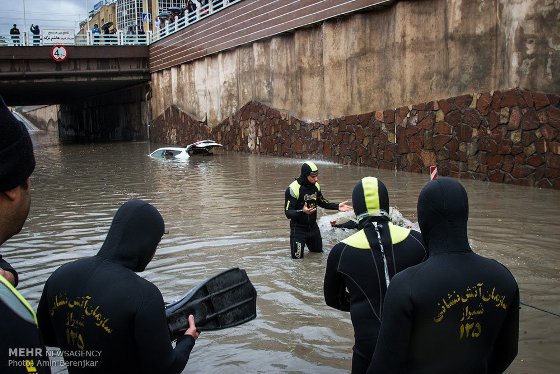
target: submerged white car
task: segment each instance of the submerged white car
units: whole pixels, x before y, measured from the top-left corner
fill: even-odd
[[[151,153],[150,152],[150,157],[167,160],[183,160],[187,159],[191,156],[196,155],[210,155],[212,154],[211,150],[216,147],[222,147],[224,146],[212,140],[203,140],[188,145],[184,148],[180,147],[163,147],[158,149]]]
[[[189,154],[187,152],[185,148],[175,147],[162,147],[150,153],[150,157],[158,159],[171,160],[185,160],[189,158]]]

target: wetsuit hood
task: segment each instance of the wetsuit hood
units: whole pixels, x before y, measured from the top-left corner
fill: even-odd
[[[467,233],[468,209],[468,199],[466,191],[462,185],[454,179],[445,177],[441,177],[427,183],[420,193],[418,200],[417,211],[420,229],[425,243],[427,244],[429,255],[447,252],[461,252],[470,251]]]
[[[314,184],[310,182],[309,182],[307,178],[311,173],[318,173],[318,169],[316,165],[312,162],[311,161],[307,161],[302,165],[301,170],[300,176],[296,179],[300,185],[305,186],[310,186]]]
[[[352,203],[354,211],[358,220],[359,224],[363,226],[368,221],[388,220],[389,206],[389,198],[387,189],[383,182],[374,177],[363,177],[355,186],[352,193]]]
[[[162,217],[156,208],[149,204],[141,200],[133,200],[124,204],[119,208],[114,217],[106,239],[97,255],[120,264],[136,272],[140,272],[144,270],[152,258],[164,232],[164,222]]]

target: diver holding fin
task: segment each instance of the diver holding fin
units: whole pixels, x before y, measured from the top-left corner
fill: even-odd
[[[47,346],[60,347],[69,373],[83,372],[85,367],[89,372],[106,373],[181,373],[185,367],[199,334],[194,318],[190,317],[189,329],[182,334],[173,347],[167,325],[163,296],[155,285],[137,274],[143,271],[152,259],[164,232],[164,221],[157,208],[141,200],[131,200],[122,205],[115,214],[105,241],[97,254],[62,265],[47,280],[37,310],[38,325]],[[91,357],[82,353],[88,351]]]
[[[170,335],[173,340],[183,336],[189,325],[188,319],[189,315],[194,315],[196,328],[200,331],[212,331],[237,326],[256,318],[256,304],[257,292],[248,277],[245,270],[237,268],[231,268],[203,282],[185,294],[181,299],[166,305],[166,316]]]
[[[142,200],[131,200],[122,205],[115,214],[105,241],[97,254],[62,265],[47,280],[37,310],[38,325],[46,345],[61,348],[69,373],[82,372],[81,368],[88,366],[96,373],[179,373],[184,370],[201,329],[205,331],[235,326],[256,317],[256,291],[244,270],[236,268],[223,272],[200,284],[179,301],[166,307],[161,293],[155,285],[137,274],[145,269],[154,256],[165,229],[163,217],[155,207]],[[90,357],[83,352],[96,353]]]

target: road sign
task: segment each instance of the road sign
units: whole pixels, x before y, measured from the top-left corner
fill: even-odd
[[[142,15],[142,21],[145,22],[149,23],[151,20],[151,13],[147,13],[143,12]]]
[[[68,55],[67,49],[64,46],[60,45],[56,45],[52,47],[51,52],[51,56],[55,61],[60,62],[65,61]]]
[[[72,29],[43,29],[42,33],[42,37],[43,45],[51,45],[55,46],[60,45],[75,45],[75,31]]]
[[[103,1],[99,1],[99,2],[95,4],[93,9],[95,13],[96,12],[99,11],[103,5]]]

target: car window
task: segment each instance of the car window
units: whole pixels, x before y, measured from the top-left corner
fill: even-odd
[[[151,154],[152,157],[170,160],[172,159],[181,158],[186,156],[184,151],[180,149],[176,150],[177,149],[169,149],[165,148],[163,149],[157,150],[152,153]]]

